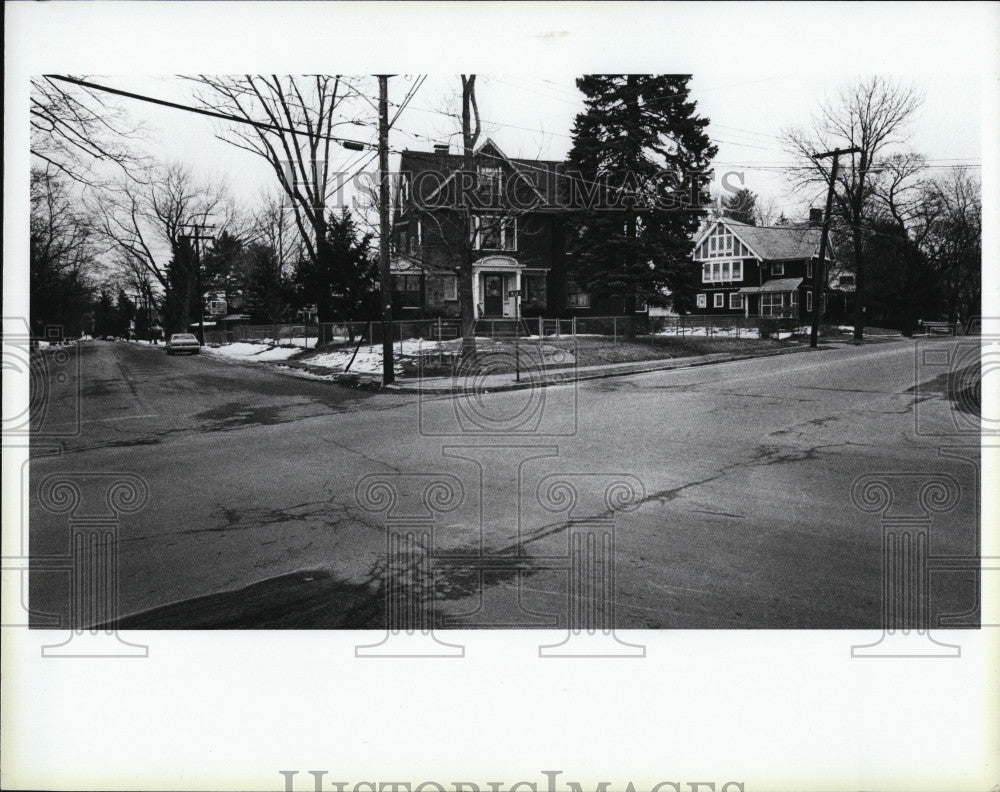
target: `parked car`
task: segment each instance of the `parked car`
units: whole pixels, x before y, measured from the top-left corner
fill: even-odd
[[[201,345],[195,335],[190,333],[178,333],[170,336],[165,345],[167,354],[171,355],[176,353],[185,352],[193,354],[199,354]]]

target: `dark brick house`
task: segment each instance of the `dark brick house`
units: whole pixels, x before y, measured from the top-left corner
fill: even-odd
[[[396,188],[391,269],[393,277],[394,315],[401,319],[410,316],[459,316],[458,271],[462,258],[462,238],[468,221],[472,248],[472,291],[477,317],[558,316],[589,307],[589,296],[579,291],[566,276],[566,251],[565,210],[559,204],[561,161],[508,158],[491,139],[486,141],[474,154],[469,171],[461,153],[452,153],[446,145],[435,145],[433,152],[403,150]]]
[[[696,295],[694,312],[700,314],[738,314],[749,316],[811,320],[814,302],[813,275],[818,259],[821,229],[813,226],[793,227],[778,226],[760,227],[748,225],[728,218],[720,218],[709,224],[696,238],[693,259],[700,272],[700,284]],[[827,255],[827,267],[831,258]]]

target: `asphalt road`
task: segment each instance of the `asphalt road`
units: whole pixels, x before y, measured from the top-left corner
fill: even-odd
[[[117,342],[83,342],[62,365],[63,379],[41,375],[43,421],[30,464],[30,543],[40,568],[31,575],[30,597],[36,625],[49,613],[69,623],[72,576],[57,561],[70,553],[70,523],[86,510],[56,513],[40,504],[39,493],[53,474],[70,474],[86,489],[84,501],[99,504],[112,473],[137,476],[149,490],[145,507],[119,518],[117,552],[120,626],[138,628],[381,628],[397,604],[425,603],[435,624],[446,627],[563,627],[590,607],[620,628],[876,628],[881,626],[882,531],[879,514],[863,512],[852,503],[851,485],[865,473],[902,474],[892,514],[921,512],[912,483],[928,476],[952,477],[961,496],[930,524],[930,555],[968,558],[977,552],[977,451],[941,450],[976,443],[968,397],[951,386],[940,353],[958,349],[961,338],[919,342],[938,351],[937,364],[916,363],[914,341],[893,341],[467,398],[352,391],[324,382],[201,356],[168,358],[160,348]],[[963,624],[975,624],[977,584],[968,572],[938,570],[929,576],[931,615],[969,613]],[[575,575],[586,561],[597,577]],[[387,543],[387,523],[402,539]]]

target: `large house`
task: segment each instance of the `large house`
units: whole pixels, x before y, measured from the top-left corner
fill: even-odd
[[[562,162],[508,158],[491,139],[475,151],[469,170],[463,154],[450,152],[448,145],[435,145],[432,152],[403,150],[397,182],[393,231],[394,255],[391,261],[394,315],[398,318],[421,315],[458,317],[459,311],[458,276],[464,253],[462,234],[468,234],[472,251],[472,292],[477,318],[559,315],[568,308],[585,307],[590,299],[566,279],[564,211],[557,205],[558,175]]]
[[[783,226],[756,227],[727,218],[719,218],[708,225],[696,238],[693,258],[701,273],[700,286],[695,299],[695,314],[723,314],[803,320],[811,319],[814,305],[813,283],[814,269],[818,261],[821,231],[814,221],[807,227]],[[830,256],[828,252],[826,259],[829,267]]]

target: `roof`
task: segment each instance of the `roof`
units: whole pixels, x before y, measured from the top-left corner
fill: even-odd
[[[762,286],[756,287],[744,287],[739,290],[739,294],[754,294],[765,293],[788,292],[796,290],[803,282],[803,278],[781,278],[767,281]]]
[[[817,256],[822,230],[814,227],[772,226],[753,226],[728,218],[721,218],[712,224],[697,238],[698,245],[713,230],[718,222],[724,224],[751,249],[756,256],[765,261],[774,261],[808,259]]]
[[[565,163],[553,160],[541,160],[507,157],[491,139],[487,139],[473,154],[473,167],[480,165],[506,167],[518,173],[522,180],[530,184],[536,192],[542,207],[557,205],[557,192],[559,180],[555,175],[565,167]],[[406,149],[401,153],[400,172],[410,174],[415,191],[422,190],[424,197],[428,197],[450,179],[454,173],[465,168],[465,156],[460,153],[441,153],[433,151],[417,151]],[[432,173],[437,175],[417,177],[423,173]]]

